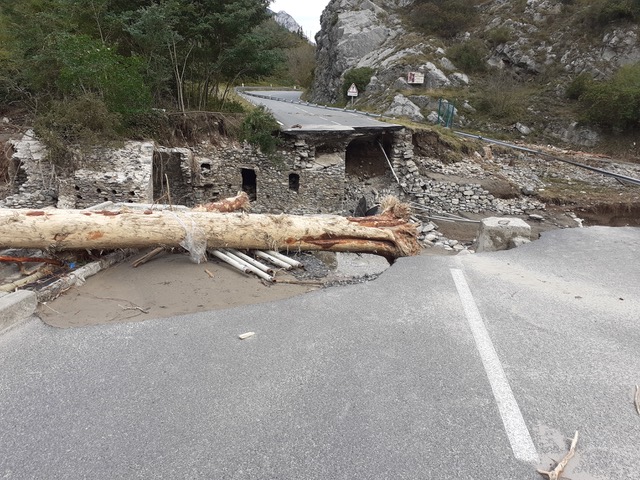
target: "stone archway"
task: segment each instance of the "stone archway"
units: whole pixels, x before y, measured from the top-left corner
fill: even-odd
[[[349,143],[346,148],[345,159],[345,173],[349,176],[356,176],[362,178],[369,178],[383,176],[390,170],[387,158],[391,154],[392,140],[391,136],[383,134],[378,135],[367,135],[356,138]]]

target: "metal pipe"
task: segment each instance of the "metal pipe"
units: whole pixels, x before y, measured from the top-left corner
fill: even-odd
[[[250,273],[249,269],[247,268],[224,253],[218,250],[208,250],[208,254],[209,253],[219,259],[233,267],[247,274]]]
[[[395,178],[397,183],[400,184],[400,182],[398,177],[386,152],[381,142],[378,142],[378,143],[380,147]]]
[[[274,278],[270,275],[266,273],[258,268],[252,265],[241,258],[228,251],[223,252],[235,261],[236,261],[242,265],[250,271],[259,277],[265,280],[272,282]]]
[[[237,250],[228,248],[227,251],[240,258],[259,269],[268,274],[273,275],[274,273],[273,269],[272,269],[253,258]]]
[[[480,136],[458,131],[452,131],[457,135],[469,138],[472,138],[491,143],[538,155],[547,157],[562,162],[608,176],[625,181],[634,185],[640,186],[640,179],[630,177],[612,172],[565,159],[559,158],[539,150],[535,150],[524,147],[522,147],[505,142]]]
[[[285,269],[288,270],[294,267],[291,265],[276,258],[262,251],[258,250],[257,250],[253,252],[255,255],[260,257],[266,260],[275,265]]]
[[[284,255],[276,251],[266,251],[266,253],[284,262],[289,264],[295,268],[301,268],[303,265],[299,262]]]

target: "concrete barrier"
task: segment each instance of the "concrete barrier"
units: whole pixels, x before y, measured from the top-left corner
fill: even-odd
[[[523,219],[508,217],[489,217],[482,220],[481,223],[476,248],[476,252],[487,252],[511,249],[531,241],[531,228]]]
[[[0,333],[12,327],[16,324],[35,313],[38,304],[35,292],[24,290],[18,291],[6,294],[0,297]]]

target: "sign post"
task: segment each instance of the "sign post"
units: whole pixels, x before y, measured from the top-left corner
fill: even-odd
[[[354,99],[354,98],[358,96],[359,93],[355,83],[352,83],[347,92],[347,96],[351,97],[351,104],[353,107]]]

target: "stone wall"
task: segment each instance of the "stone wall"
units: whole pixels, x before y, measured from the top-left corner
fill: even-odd
[[[14,152],[9,163],[9,173],[14,182],[13,194],[0,203],[2,205],[11,208],[40,208],[57,205],[57,175],[55,166],[50,163],[47,157],[48,153],[45,147],[35,136],[34,131],[28,130],[20,141],[11,142]]]
[[[390,132],[369,131],[322,133],[299,132],[285,137],[283,144],[274,155],[267,156],[249,146],[231,142],[219,147],[175,148],[158,147],[151,142],[129,142],[119,149],[97,149],[82,158],[81,167],[68,177],[57,176],[55,167],[48,162],[45,148],[30,135],[15,143],[12,164],[15,178],[20,179],[16,194],[7,198],[0,205],[12,208],[42,208],[48,206],[63,208],[84,208],[107,201],[123,203],[170,203],[191,206],[233,196],[245,190],[252,199],[252,211],[258,213],[277,213],[310,214],[327,213],[350,214],[363,196],[370,207],[388,194],[396,195],[434,214],[467,212],[474,213],[494,212],[502,214],[521,214],[545,208],[533,195],[541,185],[537,178],[545,172],[528,173],[522,178],[515,176],[517,172],[524,172],[524,166],[514,171],[509,162],[497,162],[488,157],[482,159],[485,164],[491,164],[507,185],[519,185],[509,198],[500,198],[489,189],[497,173],[487,173],[472,157],[446,164],[438,158],[415,154],[413,132],[405,129]]]
[[[209,156],[196,156],[195,160],[197,173],[194,182],[195,197],[199,204],[235,195],[240,191],[247,191],[252,199],[252,212],[285,212],[297,214],[320,213],[334,213],[342,211],[344,194],[344,160],[334,165],[322,166],[314,163],[315,149],[302,140],[290,139],[285,147],[272,156],[265,156],[247,145],[218,150]]]
[[[117,149],[99,149],[84,157],[83,167],[74,172],[72,179],[67,185],[73,182],[73,192],[60,192],[67,194],[59,196],[59,202],[72,208],[86,208],[99,203],[110,201],[117,203],[149,203],[153,201],[151,177],[154,146],[153,142],[128,142],[124,147]],[[70,194],[75,195],[75,199],[70,198]]]

